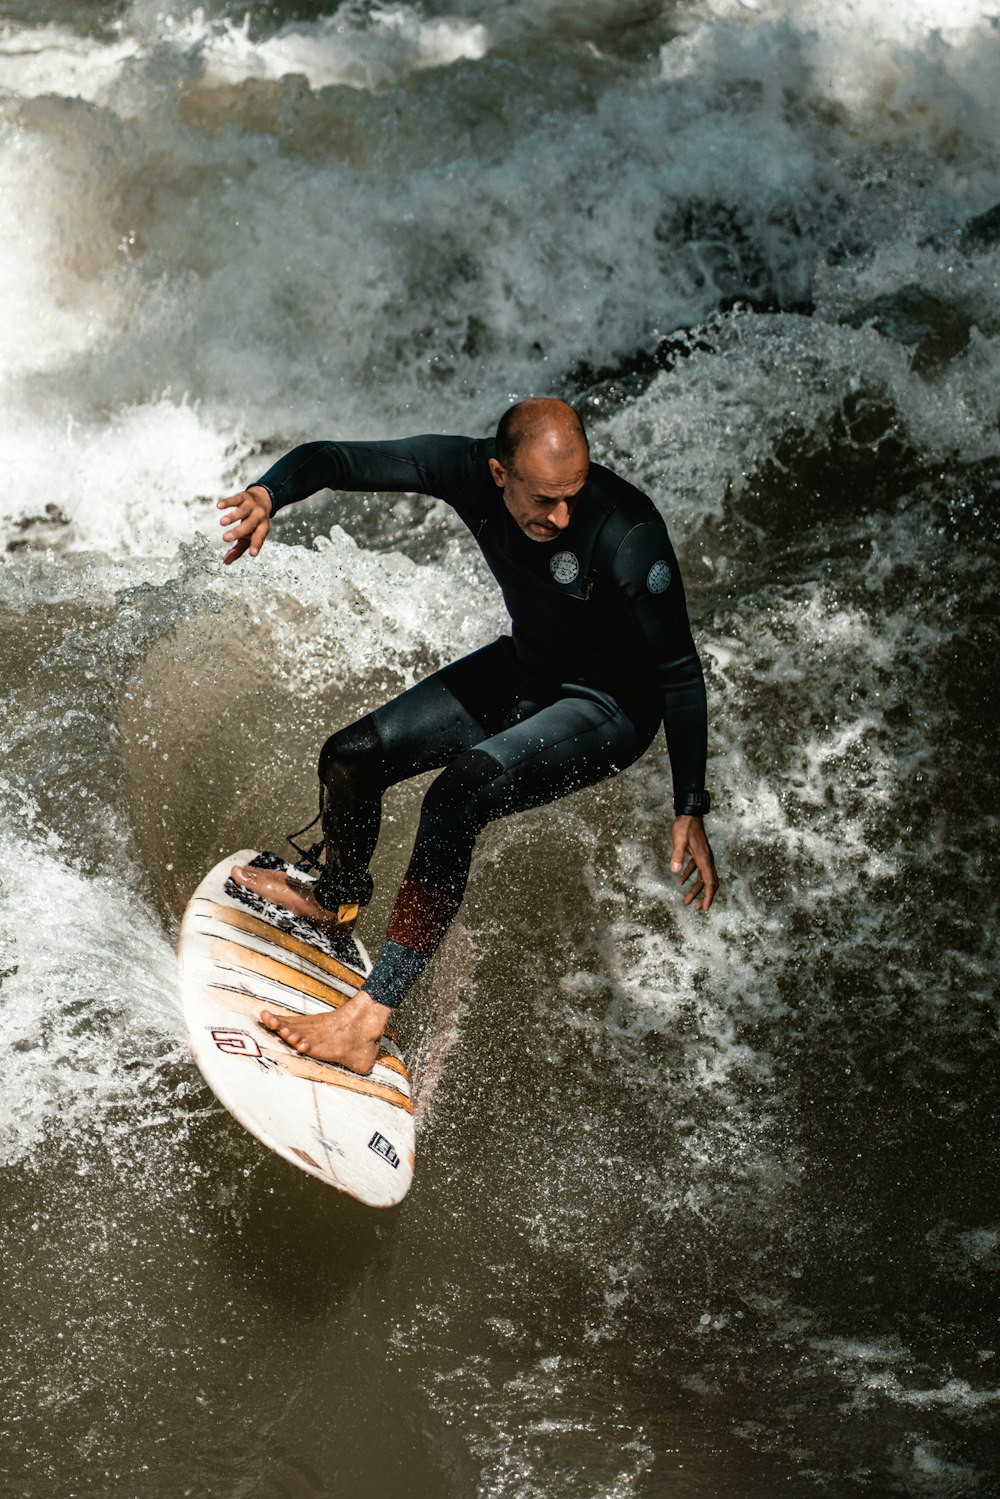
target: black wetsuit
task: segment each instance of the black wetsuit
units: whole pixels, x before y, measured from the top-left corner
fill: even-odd
[[[274,512],[319,490],[416,492],[438,497],[451,505],[472,533],[503,592],[513,633],[439,672],[329,739],[320,758],[327,861],[316,892],[327,907],[371,899],[369,864],[378,834],[381,796],[387,786],[433,768],[446,767],[427,792],[410,866],[390,920],[389,935],[365,989],[384,1004],[397,1004],[433,954],[463,895],[475,837],[490,820],[548,802],[616,773],[641,755],[664,722],[673,775],[675,811],[695,810],[704,785],[707,721],[704,679],[690,631],[679,568],[663,521],[649,498],[606,468],[592,464],[568,526],[549,543],[530,540],[512,518],[488,467],[493,441],[432,435],[379,443],[315,442],[295,448],[257,481],[271,492]]]

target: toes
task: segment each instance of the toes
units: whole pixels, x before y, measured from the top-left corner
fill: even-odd
[[[261,1024],[276,1035],[288,1045],[302,1055],[311,1055],[311,1045],[308,1039],[302,1036],[286,1019],[273,1015],[270,1011],[264,1010],[260,1013],[259,1019]]]
[[[285,1025],[278,1028],[278,1034],[285,1043],[302,1055],[308,1055],[310,1051],[310,1042],[291,1027]]]

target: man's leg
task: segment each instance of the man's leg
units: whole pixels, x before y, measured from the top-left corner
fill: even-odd
[[[270,901],[331,929],[350,929],[356,912],[350,908],[370,902],[373,888],[369,868],[379,833],[382,794],[389,786],[442,765],[498,729],[535,710],[536,702],[525,700],[514,669],[511,642],[506,637],[441,670],[378,709],[330,737],[320,754],[319,771],[323,801],[324,869],[314,885],[277,871],[242,867],[233,870],[234,879]]]
[[[372,895],[372,880],[368,871],[379,833],[382,795],[393,784],[442,766],[492,733],[538,707],[535,701],[525,703],[516,680],[509,640],[500,640],[446,667],[327,741],[320,756],[319,773],[324,803],[323,822],[325,849],[324,869],[314,889],[319,903],[330,910],[349,903],[368,904]]]
[[[443,670],[328,742],[321,758],[330,816],[324,820],[328,851],[329,893],[334,899],[371,894],[367,864],[377,840],[382,790],[398,781],[443,764],[483,738],[536,712],[538,705],[515,670],[512,642],[506,637]],[[297,1018],[276,1016],[262,1009],[260,1021],[301,1053],[340,1064],[366,1075],[378,1059],[380,1040],[392,1010],[361,991],[334,1012]],[[276,872],[247,869],[233,872],[251,888],[260,890],[259,880],[268,882],[267,897],[322,922],[329,917],[308,886],[294,886]]]

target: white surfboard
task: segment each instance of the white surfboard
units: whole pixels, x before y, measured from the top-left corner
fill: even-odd
[[[220,862],[197,887],[185,913],[178,943],[183,1008],[195,1061],[218,1098],[246,1129],[276,1153],[325,1182],[373,1206],[393,1206],[405,1196],[413,1177],[415,1146],[410,1076],[393,1030],[386,1032],[373,1073],[363,1077],[338,1065],[301,1056],[258,1022],[260,1010],[314,1014],[341,1004],[361,987],[372,963],[354,936],[333,937],[237,886],[229,877],[232,865],[268,860],[270,867],[287,867],[270,856],[243,850]]]

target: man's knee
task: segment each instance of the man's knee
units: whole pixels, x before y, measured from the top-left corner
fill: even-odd
[[[332,735],[322,747],[317,772],[332,801],[340,801],[345,795],[349,796],[381,791],[382,787],[384,757],[381,741],[370,714]]]
[[[496,783],[505,770],[498,760],[482,749],[474,748],[459,755],[436,777],[423,800],[423,813],[429,820],[459,823],[471,831],[477,831],[501,811],[496,805]]]

